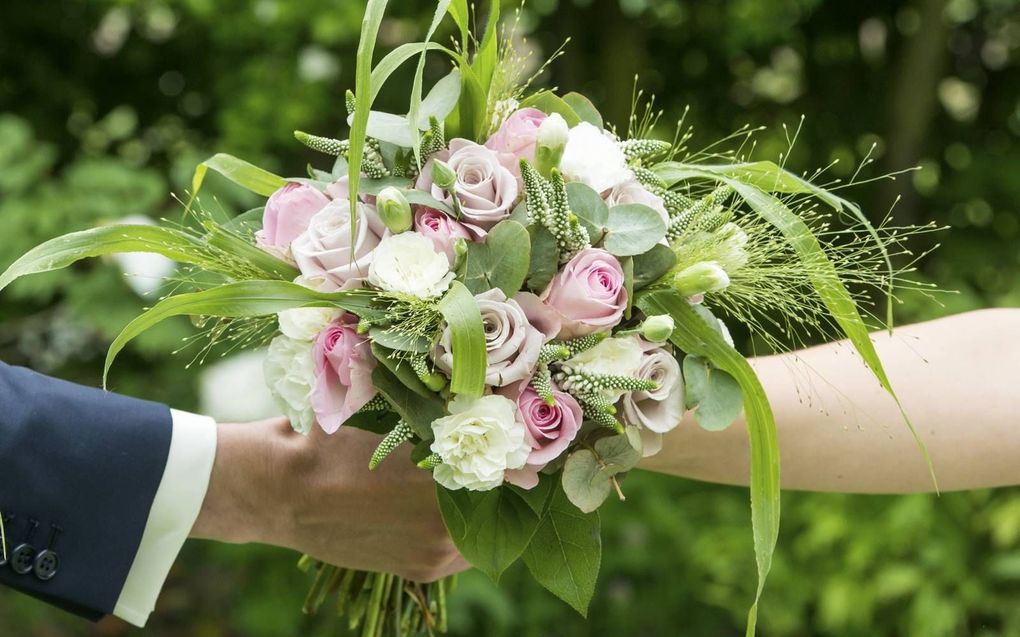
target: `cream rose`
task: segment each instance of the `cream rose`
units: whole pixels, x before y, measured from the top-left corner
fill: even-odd
[[[624,204],[642,204],[656,211],[668,226],[669,222],[669,216],[662,198],[646,189],[636,178],[631,177],[610,189],[604,198],[609,207]]]
[[[450,414],[431,423],[436,438],[429,448],[443,460],[434,470],[434,479],[448,489],[455,490],[463,488],[476,491],[490,490],[502,485],[505,471],[523,468],[531,451],[531,446],[526,438],[525,425],[517,420],[515,402],[501,395],[490,395],[475,399],[458,396],[448,405]]]
[[[345,199],[335,199],[313,216],[307,230],[296,238],[291,245],[291,250],[301,272],[307,278],[324,280],[324,291],[357,288],[365,278],[376,247],[382,238],[388,234],[373,206],[361,203],[358,207],[357,227],[354,234],[352,251],[352,223],[349,201]]]
[[[639,378],[656,382],[659,386],[655,391],[634,391],[624,396],[622,402],[622,413],[625,423],[632,425],[637,425],[656,433],[666,433],[678,425],[684,413],[684,387],[680,367],[675,357],[660,346],[646,351],[635,375]]]
[[[449,150],[437,152],[435,158],[447,163],[456,175],[455,189],[463,212],[463,219],[487,230],[510,215],[519,193],[518,181],[512,170],[515,160],[513,155],[506,153],[498,153],[486,147],[464,139],[455,139],[450,142]],[[432,182],[432,159],[423,168],[417,182],[417,188],[428,192],[438,199],[448,202],[452,201],[444,191]]]
[[[445,254],[437,252],[432,241],[423,235],[413,232],[406,232],[401,234],[390,236],[382,240],[377,247],[368,272],[368,282],[386,291],[407,294],[422,298],[437,297],[447,290],[454,275],[450,270],[449,262]]]

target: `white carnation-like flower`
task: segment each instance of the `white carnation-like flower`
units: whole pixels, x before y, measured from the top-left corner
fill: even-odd
[[[297,340],[312,341],[328,325],[334,321],[342,312],[336,308],[318,307],[308,307],[306,308],[294,308],[282,311],[278,315],[279,330],[286,336]]]
[[[581,372],[594,375],[636,376],[643,360],[643,350],[635,337],[621,337],[619,338],[607,338],[595,346],[581,352],[564,362],[564,366],[576,372]],[[604,389],[602,391],[608,400],[615,403],[624,394],[626,390],[616,390]]]
[[[631,178],[632,174],[626,163],[626,157],[616,141],[610,134],[587,122],[583,122],[569,130],[568,139],[560,165],[560,169],[566,180],[582,182],[601,194]]]
[[[525,427],[516,417],[516,404],[508,398],[494,394],[475,399],[458,396],[449,404],[450,415],[435,420],[431,425],[436,439],[429,448],[443,460],[434,470],[434,479],[447,489],[456,490],[462,488],[477,491],[491,490],[501,485],[506,471],[523,468],[531,451],[531,445],[526,439]]]
[[[315,416],[311,402],[311,395],[316,382],[314,361],[312,354],[312,343],[283,336],[278,336],[270,344],[263,367],[266,383],[271,391],[276,402],[297,432],[307,434],[315,423]]]
[[[368,279],[371,284],[386,291],[407,294],[423,298],[439,296],[447,290],[454,275],[450,270],[448,258],[445,254],[436,251],[433,242],[423,235],[413,232],[407,232],[384,238],[376,248],[369,268]]]

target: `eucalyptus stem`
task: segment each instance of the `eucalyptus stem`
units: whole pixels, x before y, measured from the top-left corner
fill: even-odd
[[[376,631],[379,618],[379,608],[384,594],[384,590],[387,578],[392,577],[385,574],[376,573],[372,575],[371,597],[365,610],[365,619],[362,631],[362,637],[376,637]]]
[[[327,587],[336,571],[337,567],[329,565],[322,565],[319,570],[306,598],[302,609],[305,614],[314,614],[325,598],[327,591]]]

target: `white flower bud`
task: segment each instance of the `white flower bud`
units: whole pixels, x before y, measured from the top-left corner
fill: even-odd
[[[701,294],[716,292],[724,289],[730,285],[730,279],[725,270],[717,262],[707,261],[695,264],[676,274],[673,281],[673,286],[683,297],[689,297]]]
[[[557,113],[553,113],[542,122],[537,131],[537,143],[535,159],[536,169],[544,176],[548,177],[553,169],[558,168],[568,139],[569,129],[563,117]]]
[[[457,178],[456,172],[446,163],[438,159],[434,159],[432,169],[432,179],[433,183],[442,189],[448,191],[455,186]]]
[[[406,198],[399,188],[389,186],[379,192],[376,199],[376,206],[379,216],[390,231],[396,234],[409,230],[413,222],[410,206]]]

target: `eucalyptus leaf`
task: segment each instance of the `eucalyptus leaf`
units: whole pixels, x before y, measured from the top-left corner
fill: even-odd
[[[620,204],[609,209],[606,225],[607,231],[603,244],[605,249],[616,256],[631,256],[646,252],[665,237],[666,225],[659,213],[644,204]]]
[[[609,208],[599,193],[587,185],[580,182],[568,182],[566,186],[569,207],[587,231],[592,244],[597,244],[606,232],[609,216]]]
[[[485,388],[485,373],[487,365],[487,357],[484,331],[480,311],[476,301],[470,291],[460,281],[453,281],[448,292],[439,303],[439,309],[451,332],[453,362],[452,363],[451,392],[472,397],[481,396]]]
[[[604,124],[603,117],[587,97],[577,92],[569,92],[562,97],[563,101],[569,105],[579,117],[583,121],[590,123],[600,129],[604,129]]]
[[[612,487],[608,477],[600,476],[599,472],[601,467],[599,460],[591,450],[581,448],[568,456],[562,474],[562,488],[570,502],[583,512],[589,513],[597,510],[611,494]]]
[[[742,392],[738,383],[726,372],[718,369],[709,361],[699,356],[687,355],[683,362],[683,373],[685,384],[685,400],[687,409],[693,409],[695,418],[703,429],[710,431],[720,431],[729,427],[739,416],[743,408]]]
[[[514,221],[506,220],[493,227],[488,233],[484,244],[475,242],[468,244],[465,284],[472,294],[479,294],[492,289],[501,289],[508,298],[513,297],[521,288],[528,274],[531,255],[531,241],[528,231],[520,224]]]
[[[649,250],[643,253],[634,255],[634,290],[640,290],[662,277],[676,265],[677,259],[676,255],[670,247],[657,243]]]
[[[559,248],[555,237],[543,226],[536,224],[528,227],[531,240],[530,244],[531,250],[527,282],[528,288],[536,293],[541,293],[548,285],[557,272],[559,264]]]
[[[597,512],[585,514],[580,511],[567,498],[562,488],[557,488],[553,493],[546,511],[523,556],[523,560],[534,577],[541,585],[569,604],[585,617],[594,592],[601,561],[600,519]]]
[[[540,521],[539,515],[515,491],[501,486],[487,491],[449,490],[437,484],[437,494],[440,510],[450,535],[461,554],[473,565],[497,582],[504,571],[521,556],[535,533]]]
[[[601,438],[595,442],[593,446],[601,461],[600,474],[607,477],[629,471],[636,467],[641,458],[641,453],[639,449],[635,448],[626,435],[613,435]]]
[[[571,106],[561,98],[550,91],[546,90],[542,90],[523,100],[520,104],[521,108],[533,107],[547,114],[558,113],[563,117],[568,126],[572,128],[582,121],[581,117],[577,114]]]

